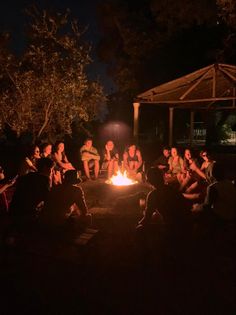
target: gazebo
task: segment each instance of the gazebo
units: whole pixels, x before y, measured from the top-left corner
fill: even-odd
[[[152,103],[156,105],[161,105],[168,106],[169,112],[169,145],[173,145],[173,131],[174,109],[190,109],[190,144],[192,144],[194,123],[194,114],[196,110],[236,109],[235,103],[236,99],[236,66],[232,65],[216,63],[203,68],[191,73],[148,90],[138,95],[133,103],[134,111],[134,117],[133,134],[137,139],[139,132],[139,109],[141,104]]]

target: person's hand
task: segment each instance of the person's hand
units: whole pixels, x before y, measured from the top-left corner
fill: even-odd
[[[196,203],[194,204],[193,205],[191,211],[192,212],[198,212],[202,211],[202,207],[201,204]]]

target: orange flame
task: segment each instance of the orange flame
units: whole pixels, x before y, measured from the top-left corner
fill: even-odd
[[[105,182],[108,184],[110,184],[118,186],[127,186],[132,185],[138,183],[138,182],[129,178],[128,177],[126,171],[123,173],[122,174],[119,170],[117,174],[118,175],[113,175],[113,176]]]

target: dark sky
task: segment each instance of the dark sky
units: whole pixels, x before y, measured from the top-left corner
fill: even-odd
[[[66,8],[71,9],[71,16],[76,18],[81,26],[88,26],[88,30],[86,36],[87,40],[92,43],[93,49],[92,57],[95,62],[91,68],[90,75],[93,78],[100,78],[104,85],[107,93],[110,93],[114,87],[112,83],[106,75],[106,70],[105,65],[99,62],[96,57],[95,46],[99,39],[99,34],[96,22],[96,7],[101,0],[39,0],[35,1],[25,0],[5,0],[0,2],[0,30],[10,31],[12,35],[14,49],[19,53],[24,46],[24,42],[23,31],[25,23],[25,18],[24,9],[31,4],[35,4],[42,9],[51,9],[57,12],[65,12]]]

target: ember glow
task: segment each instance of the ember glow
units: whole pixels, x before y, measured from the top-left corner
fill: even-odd
[[[117,174],[118,175],[113,175],[111,178],[106,181],[107,184],[111,184],[117,186],[127,186],[132,185],[138,183],[138,182],[127,177],[127,175],[126,171],[123,173],[122,174],[119,170]]]

